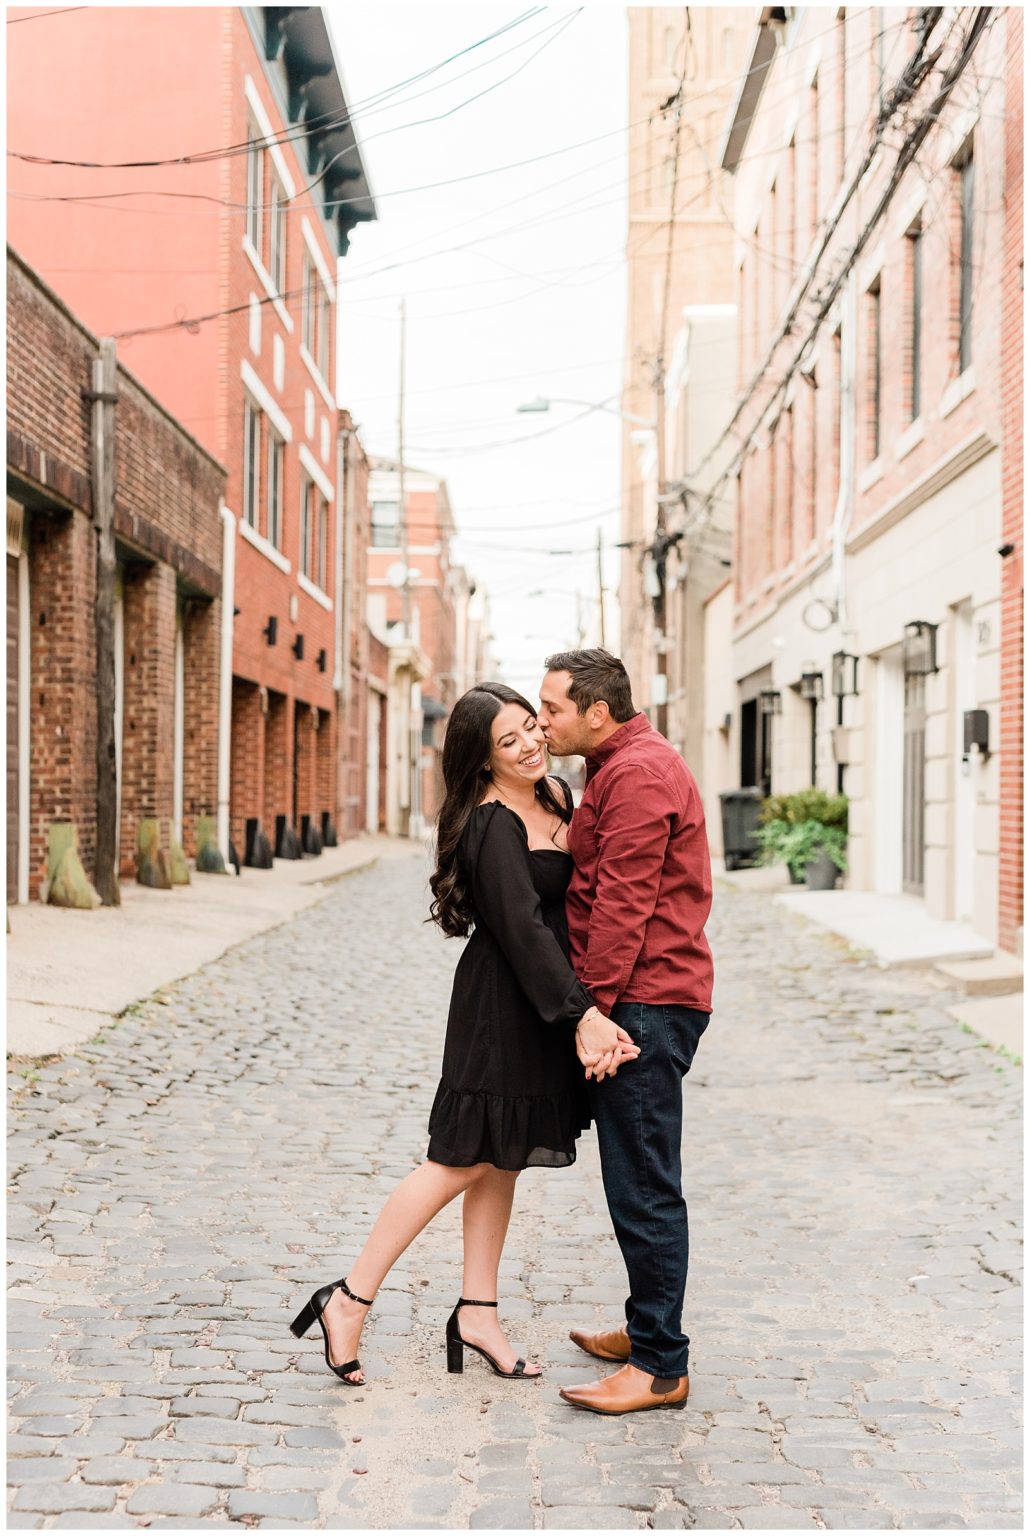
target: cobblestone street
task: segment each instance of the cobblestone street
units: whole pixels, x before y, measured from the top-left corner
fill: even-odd
[[[385,1193],[423,1156],[457,946],[424,923],[423,849],[344,880],[326,900],[129,1013],[104,1037],[26,1077],[24,1060],[10,1073],[10,1522],[11,1527],[529,1528],[1021,1528],[1021,1071],[946,1016],[950,996],[921,971],[883,971],[761,896],[718,885],[710,933],[716,958],[716,1011],[686,1085],[684,1166],[693,1248],[686,1317],[693,1349],[687,1410],[607,1419],[564,1406],[555,1389],[598,1374],[567,1337],[569,1326],[615,1326],[620,1320],[624,1276],[606,1212],[592,1134],[569,1171],[532,1170],[521,1178],[502,1276],[502,1316],[513,1339],[547,1367],[542,1381],[501,1382],[471,1355],[461,1377],[446,1374],[442,1330],[460,1287],[460,1210],[452,1206],[412,1248],[379,1293],[361,1349],[369,1385],[354,1392],[326,1371],[319,1330],[297,1343],[287,1325],[315,1286],[345,1273]]]

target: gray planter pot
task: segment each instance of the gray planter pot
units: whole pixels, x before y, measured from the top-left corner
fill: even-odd
[[[829,856],[825,851],[820,851],[817,857],[806,865],[806,888],[811,891],[827,891],[835,888],[839,871]]]

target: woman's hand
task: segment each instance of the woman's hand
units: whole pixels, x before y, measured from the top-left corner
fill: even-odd
[[[635,1059],[641,1052],[627,1031],[593,1007],[580,1020],[576,1034],[577,1053],[588,1080],[593,1076],[599,1082],[606,1076],[614,1076],[621,1062]]]

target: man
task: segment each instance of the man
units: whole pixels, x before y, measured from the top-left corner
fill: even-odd
[[[592,1024],[576,1044],[586,1065],[602,1050],[621,1060],[614,1026],[623,1026],[641,1050],[638,1059],[623,1062],[616,1076],[595,1075],[590,1084],[606,1197],[630,1281],[625,1328],[597,1335],[571,1332],[580,1348],[602,1360],[625,1363],[606,1379],[560,1392],[565,1401],[598,1413],[617,1414],[658,1407],[682,1407],[688,1397],[688,1339],[680,1326],[688,1264],[688,1216],[681,1189],[682,1082],[711,1013],[713,965],[704,929],[712,902],[710,863],[701,798],[695,780],[678,753],[633,705],[629,679],[622,661],[599,648],[551,655],[540,691],[540,718],[551,753],[586,757],[586,788],[569,833],[575,868],[566,898],[573,967],[611,1023]]]

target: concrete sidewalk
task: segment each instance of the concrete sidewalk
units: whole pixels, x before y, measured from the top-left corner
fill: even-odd
[[[61,1053],[89,1039],[134,1003],[189,975],[243,941],[274,928],[328,896],[335,882],[384,858],[422,859],[429,873],[426,844],[381,836],[364,836],[300,861],[278,860],[270,871],[244,867],[240,876],[191,873],[191,884],[163,892],[123,881],[121,907],[83,911],[36,904],[8,908],[12,928],[7,940],[7,1054],[32,1057]]]

